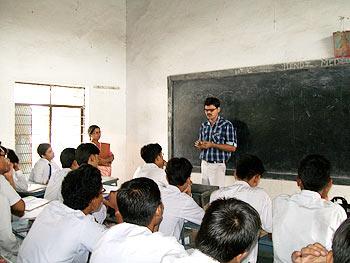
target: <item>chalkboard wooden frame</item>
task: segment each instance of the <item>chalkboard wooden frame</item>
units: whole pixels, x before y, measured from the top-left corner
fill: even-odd
[[[304,61],[292,62],[277,64],[256,66],[213,71],[168,76],[168,136],[169,158],[173,157],[174,149],[174,136],[173,138],[174,130],[174,82],[180,81],[219,78],[232,77],[232,76],[252,74],[256,73],[273,72],[306,69],[319,68],[334,67],[342,65],[350,65],[350,58],[344,58],[328,58],[317,60]],[[297,174],[291,173],[271,173],[269,172],[263,175],[265,178],[285,180],[295,180]],[[347,177],[333,177],[333,183],[341,185],[350,185],[350,175]],[[200,167],[194,166],[193,172],[200,172]],[[233,175],[233,170],[227,169],[226,175]]]

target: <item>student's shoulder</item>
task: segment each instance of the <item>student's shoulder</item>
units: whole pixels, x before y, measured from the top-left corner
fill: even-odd
[[[263,198],[270,199],[271,199],[270,197],[265,190],[266,189],[264,189],[260,187],[252,187],[252,192],[259,196]]]
[[[290,201],[291,197],[290,195],[286,194],[281,194],[277,196],[278,197],[273,198],[272,202],[276,205],[282,203],[286,203]]]

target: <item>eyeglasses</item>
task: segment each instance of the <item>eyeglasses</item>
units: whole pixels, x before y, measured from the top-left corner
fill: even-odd
[[[204,109],[205,112],[213,112],[218,108],[213,108],[215,109]]]

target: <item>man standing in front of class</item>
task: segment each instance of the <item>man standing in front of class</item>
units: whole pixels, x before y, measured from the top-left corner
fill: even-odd
[[[236,130],[230,121],[224,119],[223,117],[219,116],[220,110],[220,99],[213,97],[208,97],[204,103],[204,111],[208,121],[202,123],[200,129],[199,138],[195,143],[195,147],[201,150],[200,155],[201,162],[202,184],[209,185],[214,185],[222,187],[225,186],[225,179],[226,163],[231,156],[231,153],[235,151],[237,147],[237,141]]]

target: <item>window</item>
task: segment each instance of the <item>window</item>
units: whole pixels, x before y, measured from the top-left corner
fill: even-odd
[[[54,150],[56,163],[60,164],[59,159],[59,155],[64,148],[71,147],[76,148],[83,140],[84,127],[85,91],[84,87],[73,87],[56,85],[16,82],[14,91],[15,107],[15,134],[16,152],[20,160],[21,169],[26,173],[30,173],[33,164],[40,158],[36,151],[37,147],[40,143],[49,142]]]

